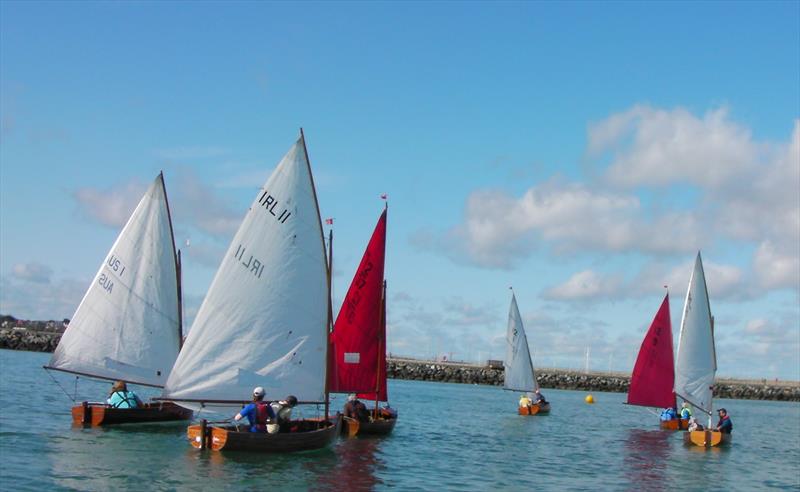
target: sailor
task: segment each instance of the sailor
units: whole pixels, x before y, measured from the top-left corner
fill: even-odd
[[[348,397],[348,401],[344,407],[344,416],[355,419],[361,422],[369,421],[369,412],[363,402],[357,399],[357,395],[353,394]]]
[[[234,418],[236,422],[246,416],[250,424],[250,432],[267,432],[267,420],[276,418],[272,408],[268,403],[263,401],[265,393],[263,387],[256,387],[253,391],[253,402],[245,406]]]
[[[682,407],[680,414],[680,418],[689,420],[692,416],[692,412],[690,406],[688,402],[683,402]]]
[[[134,392],[127,390],[126,382],[119,380],[113,384],[106,403],[110,405],[114,408],[119,408],[123,409],[136,408],[142,406],[142,402]]]
[[[280,431],[288,432],[292,409],[297,405],[297,398],[293,395],[289,395],[283,400],[271,403],[271,405],[273,412],[276,417],[273,424],[268,425],[267,428],[268,432],[273,433]]]
[[[519,407],[530,407],[532,403],[532,400],[528,393],[521,395],[519,402]]]
[[[544,396],[540,391],[541,390],[537,389],[536,388],[534,396],[533,401],[534,404],[545,405],[547,402]]]
[[[677,418],[677,413],[675,409],[675,408],[670,407],[663,410],[659,418],[663,421],[667,421],[672,420]]]
[[[716,427],[715,430],[719,431],[725,434],[730,434],[732,430],[732,422],[725,408],[721,408],[717,411],[720,418]]]

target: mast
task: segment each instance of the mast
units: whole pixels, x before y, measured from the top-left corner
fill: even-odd
[[[182,287],[182,266],[181,251],[177,250],[177,261],[176,265],[177,277],[178,305],[178,342],[179,352],[183,345],[183,310]]]
[[[327,421],[329,414],[329,381],[327,372],[329,369],[328,365],[331,357],[331,350],[330,335],[332,331],[332,306],[331,289],[332,281],[333,241],[332,228],[329,232],[329,246],[328,269],[327,281],[328,291],[328,317],[326,327],[327,334],[326,355],[326,361],[325,365],[326,369],[325,386],[325,418]]]
[[[381,367],[382,357],[380,356],[381,352],[386,350],[385,343],[385,337],[386,295],[387,283],[384,278],[379,317],[379,323],[381,323],[383,329],[378,329],[378,352],[376,374],[375,399],[375,414],[377,417],[379,399],[379,395],[381,384]],[[385,372],[385,358],[383,358],[384,365],[383,369]]]

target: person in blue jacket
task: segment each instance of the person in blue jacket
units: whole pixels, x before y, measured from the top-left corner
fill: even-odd
[[[106,403],[115,408],[127,409],[132,408],[137,408],[142,406],[142,402],[134,392],[128,391],[126,383],[124,381],[118,380],[113,385]]]
[[[677,418],[677,413],[675,409],[676,408],[667,408],[662,411],[660,418],[663,421],[667,421],[672,420]]]
[[[267,422],[275,419],[275,414],[268,402],[263,401],[265,393],[263,387],[256,387],[253,391],[253,402],[245,406],[234,418],[235,421],[240,421],[243,417],[247,417],[250,424],[250,432],[267,432]]]

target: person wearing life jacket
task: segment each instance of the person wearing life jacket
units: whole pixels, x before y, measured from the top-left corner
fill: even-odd
[[[672,420],[677,418],[677,413],[675,409],[675,408],[670,407],[663,410],[659,418],[663,421],[667,421]]]
[[[547,404],[547,402],[543,394],[541,393],[540,389],[536,389],[534,394],[533,403],[536,404],[543,405]]]
[[[519,402],[519,407],[529,407],[531,406],[533,402],[530,396],[526,393],[521,396]]]
[[[265,393],[263,387],[256,387],[253,391],[253,402],[245,406],[234,418],[235,421],[240,421],[243,417],[247,417],[250,424],[250,432],[266,432],[268,421],[274,419],[275,415],[272,408],[269,403],[263,401]]]
[[[269,433],[275,433],[279,431],[287,432],[289,429],[292,409],[297,405],[297,398],[293,395],[289,395],[283,400],[271,404],[274,415],[276,416],[275,421],[266,427]]]
[[[731,419],[730,419],[725,408],[721,408],[718,410],[719,420],[715,430],[719,431],[725,434],[730,434],[733,428]]]
[[[361,422],[366,422],[370,420],[369,412],[363,402],[360,401],[354,393],[348,397],[348,401],[345,405],[343,410],[344,416],[355,419]]]
[[[119,380],[113,384],[106,403],[110,405],[114,408],[128,409],[133,408],[137,408],[142,406],[142,402],[134,392],[127,390],[126,382]]]
[[[682,407],[680,414],[680,418],[688,420],[692,417],[692,412],[690,406],[688,402],[683,402]]]

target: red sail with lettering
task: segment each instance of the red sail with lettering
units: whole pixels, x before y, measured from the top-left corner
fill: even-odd
[[[669,298],[667,294],[654,318],[650,327],[642,343],[631,377],[627,403],[635,405],[665,408],[675,406],[673,346],[669,305]]]
[[[370,394],[364,398],[374,398],[376,391],[380,400],[386,401],[385,364],[385,311],[383,297],[386,227],[387,210],[383,210],[336,319],[331,337],[332,351],[329,385],[329,392]]]

